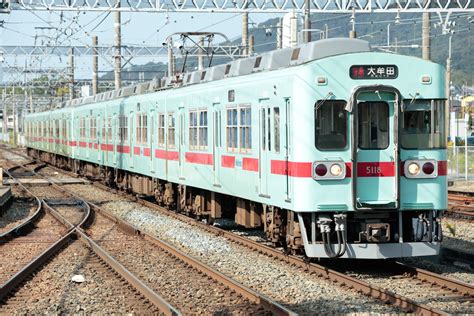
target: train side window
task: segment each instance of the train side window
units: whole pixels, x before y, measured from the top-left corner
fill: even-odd
[[[240,123],[239,127],[240,133],[240,150],[244,152],[246,152],[250,151],[252,146],[251,140],[251,108],[249,105],[245,105],[247,106],[240,107]]]
[[[175,123],[174,113],[168,113],[168,147],[173,148],[175,147]]]
[[[91,117],[90,120],[90,138],[91,140],[95,140],[96,139],[97,131],[97,119],[95,117]]]
[[[237,133],[238,129],[238,115],[237,108],[228,108],[227,111],[227,123],[226,132],[227,146],[227,150],[231,152],[234,152],[238,150],[238,137]]]
[[[389,134],[388,130],[389,122],[389,107],[387,103],[383,102],[364,102],[358,104],[358,121],[359,126],[358,131],[358,136],[359,148],[366,149],[386,149],[389,144]]]
[[[143,145],[146,145],[148,140],[147,129],[147,114],[145,113],[137,113],[136,116],[136,134],[137,140],[136,138],[137,144]]]
[[[198,112],[196,111],[190,111],[189,114],[189,145],[190,149],[196,149],[198,146],[198,118],[197,120]]]
[[[165,116],[163,113],[159,113],[158,116],[158,146],[163,147],[164,147],[165,143]]]
[[[199,112],[199,118],[200,116],[199,123],[199,146],[202,150],[207,148],[208,144],[208,125],[207,110],[205,110]]]
[[[122,144],[128,141],[128,121],[126,116],[120,115],[122,116],[118,116],[118,139],[120,142]]]
[[[261,143],[263,152],[264,151],[266,150],[266,123],[265,125],[266,119],[266,112],[264,108],[262,110],[261,122],[262,134],[261,133],[262,138]]]
[[[279,107],[275,107],[273,108],[274,124],[274,149],[276,153],[279,153],[280,151],[280,111]]]
[[[109,143],[112,142],[112,116],[108,116],[107,121],[107,140]]]
[[[346,148],[347,144],[347,113],[345,109],[346,103],[345,101],[337,100],[324,100],[315,102],[315,145],[318,150],[340,150]]]

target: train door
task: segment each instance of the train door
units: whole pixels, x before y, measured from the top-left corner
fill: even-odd
[[[158,121],[155,117],[155,111],[156,110],[152,109],[149,114],[150,120],[149,128],[150,140],[150,153],[149,158],[150,172],[154,173],[155,171],[154,163],[153,159],[155,147],[155,136],[157,133],[155,130],[155,121]]]
[[[286,99],[285,101],[284,114],[284,118],[282,122],[283,128],[283,149],[285,156],[286,170],[288,170],[289,157],[290,153],[290,128],[289,124],[290,120],[289,121],[290,109],[290,99]],[[286,199],[289,200],[291,199],[290,188],[290,183],[289,174],[290,173],[286,172],[286,177],[285,181],[286,189]]]
[[[113,138],[115,138],[115,141],[112,141],[112,146],[113,160],[113,164],[116,165],[118,157],[117,156],[117,148],[116,144],[118,144],[119,140],[119,136],[118,138],[119,132],[119,122],[118,117],[116,113],[113,114],[112,129],[114,124],[115,126],[115,130],[112,131]]]
[[[184,131],[185,133],[185,120],[184,107],[179,107],[178,109],[179,139],[178,146],[179,175],[178,175],[180,179],[184,179],[184,161],[185,151],[184,153],[185,148],[184,144],[185,136]]]
[[[355,191],[356,208],[361,209],[386,208],[398,208],[398,146],[397,127],[398,107],[397,94],[391,92],[375,91],[359,92],[356,98],[357,102],[355,112],[356,143],[355,156],[356,167]]]
[[[269,103],[269,99],[260,99],[259,102],[260,106],[259,107],[259,187],[261,196],[268,196],[268,176],[269,168],[268,153],[271,149],[271,108],[268,103]]]
[[[221,120],[220,103],[213,103],[213,132],[212,136],[213,144],[213,166],[214,182],[214,186],[220,186],[220,172],[221,150],[220,152],[221,144]]]
[[[135,126],[135,121],[134,112],[130,110],[129,121],[129,136],[130,134],[129,141],[129,148],[129,166],[134,169],[134,159],[133,154],[134,148],[133,148],[136,143],[136,137],[135,132],[136,132],[134,128]]]

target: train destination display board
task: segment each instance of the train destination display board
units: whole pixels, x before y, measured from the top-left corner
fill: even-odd
[[[350,67],[350,77],[353,79],[396,79],[398,76],[398,67],[395,65],[354,65]]]

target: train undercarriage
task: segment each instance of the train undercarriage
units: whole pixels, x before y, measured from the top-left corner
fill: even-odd
[[[87,178],[102,182],[108,186],[141,196],[152,197],[159,205],[197,219],[206,221],[210,224],[221,218],[232,219],[237,225],[249,229],[263,229],[267,238],[273,245],[282,247],[288,252],[294,254],[305,254],[310,257],[364,257],[371,258],[370,252],[378,252],[377,258],[403,256],[404,253],[414,255],[414,251],[420,251],[421,255],[429,255],[438,250],[430,244],[438,244],[442,239],[442,234],[440,221],[441,211],[413,211],[381,210],[354,212],[312,212],[300,213],[206,190],[160,180],[122,170],[99,165],[29,148],[28,155],[59,168],[68,170]],[[408,247],[409,251],[401,249],[402,245]]]

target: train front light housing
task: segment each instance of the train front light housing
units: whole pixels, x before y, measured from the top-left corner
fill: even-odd
[[[334,164],[332,164],[330,168],[330,173],[334,176],[339,176],[341,175],[343,171],[341,165],[336,163]]]
[[[407,169],[409,174],[412,176],[415,176],[419,174],[420,172],[420,167],[417,163],[413,162],[409,164]]]

